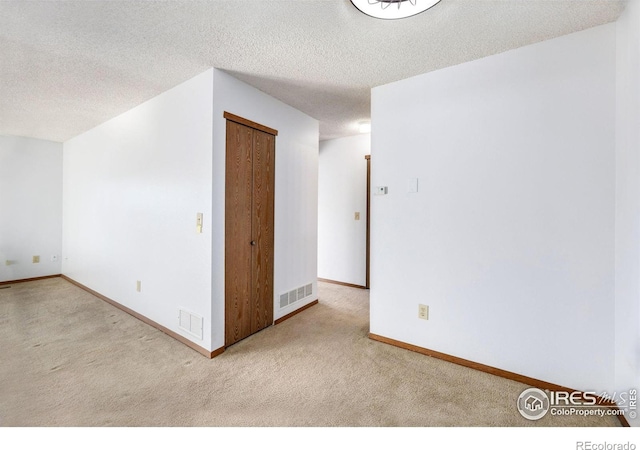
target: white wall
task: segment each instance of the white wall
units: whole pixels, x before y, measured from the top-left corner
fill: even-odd
[[[274,318],[279,318],[317,298],[317,195],[318,125],[317,121],[220,71],[212,69],[64,144],[64,274],[138,312],[209,350],[224,347],[224,208],[226,123],[222,112],[230,112],[279,130],[276,142]],[[204,338],[202,342],[177,327],[177,312],[181,308],[204,317]],[[282,309],[279,305],[279,294],[309,283],[313,283],[313,295]],[[204,233],[196,233],[196,215],[204,212]],[[142,280],[142,292],[136,292],[136,280]]]
[[[63,270],[64,274],[204,347],[211,351],[211,287],[212,173],[212,96],[213,70],[210,70],[87,132],[64,143]],[[177,311],[181,307],[204,318],[204,339],[200,340],[178,329]],[[204,233],[196,234],[196,215],[199,211],[204,214]],[[142,281],[142,292],[136,292],[136,280]]]
[[[366,185],[367,163],[364,157],[370,153],[370,133],[337,139],[320,141],[318,193],[318,276],[322,278],[364,286],[366,282]],[[355,212],[360,212],[360,220],[355,220]]]
[[[372,184],[389,188],[387,196],[372,196],[371,332],[481,363],[577,389],[606,389],[613,385],[614,373],[614,252],[616,25],[610,24],[372,89]],[[430,305],[430,321],[418,320],[418,303]],[[419,193],[407,194],[407,181],[419,177]]]
[[[617,23],[617,80],[616,177],[616,283],[615,340],[616,374],[614,391],[623,392],[633,388],[640,389],[640,364],[638,360],[640,337],[640,142],[640,91],[638,82],[640,76],[640,4],[637,0],[631,0]],[[626,418],[635,425],[640,427],[640,418]]]
[[[62,143],[20,137],[0,136],[0,282],[57,274],[61,273],[62,231]],[[36,255],[40,256],[40,263],[33,264],[31,258]]]
[[[317,293],[317,202],[319,126],[318,121],[219,70],[214,69],[213,114],[213,201],[214,207],[212,247],[212,312],[214,319],[211,338],[214,348],[224,346],[224,228],[226,121],[222,115],[226,111],[277,130],[276,145],[274,285],[274,320],[279,318],[318,298]],[[284,308],[279,308],[279,295],[309,283],[313,284],[313,295]]]

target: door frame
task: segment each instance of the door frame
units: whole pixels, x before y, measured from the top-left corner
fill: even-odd
[[[225,111],[223,114],[223,117],[228,120],[244,125],[257,130],[265,132],[274,136],[278,136],[278,131],[269,127],[263,125]]]
[[[366,196],[366,277],[365,288],[370,290],[370,215],[371,193],[371,155],[367,155],[365,156],[367,167]]]

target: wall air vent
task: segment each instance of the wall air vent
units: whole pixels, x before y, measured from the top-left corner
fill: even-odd
[[[288,292],[280,295],[280,307],[281,309],[295,302],[303,299],[311,295],[312,295],[312,284],[307,284],[307,285],[299,287]]]
[[[201,340],[203,339],[203,318],[187,311],[183,310],[179,310],[178,318],[179,320],[179,328]]]

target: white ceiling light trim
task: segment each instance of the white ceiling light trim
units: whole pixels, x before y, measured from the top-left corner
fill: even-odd
[[[351,0],[352,4],[358,9],[365,14],[380,19],[399,19],[409,17],[425,11],[440,2],[442,0]]]
[[[359,122],[358,127],[360,133],[370,133],[371,131],[371,123],[367,121],[361,121],[363,122]]]

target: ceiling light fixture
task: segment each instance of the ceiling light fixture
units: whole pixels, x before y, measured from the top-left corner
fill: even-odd
[[[370,16],[381,19],[399,19],[409,17],[425,11],[441,1],[442,0],[351,0],[352,4],[363,13]]]
[[[361,133],[367,133],[371,132],[371,123],[369,122],[360,122],[358,125],[360,134]]]

